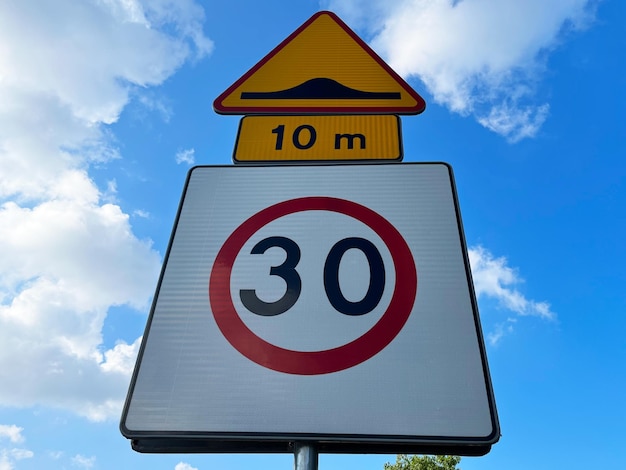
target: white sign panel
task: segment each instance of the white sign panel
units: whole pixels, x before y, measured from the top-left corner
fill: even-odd
[[[330,451],[391,451],[451,447],[459,454],[485,453],[500,435],[451,172],[445,163],[372,165],[197,167],[190,172],[123,414],[121,428],[139,450],[180,451],[188,446],[215,451],[228,450],[219,446],[231,442],[251,450],[279,449],[282,443],[301,439],[325,443]]]

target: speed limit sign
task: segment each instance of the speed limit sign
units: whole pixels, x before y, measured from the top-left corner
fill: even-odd
[[[204,166],[190,171],[120,426],[139,450],[179,451],[191,448],[204,451],[289,451],[288,442],[304,439],[321,443],[333,452],[451,450],[459,454],[484,454],[500,435],[451,171],[445,163],[258,167]]]
[[[218,254],[212,271],[210,285],[210,299],[217,324],[230,343],[247,357],[261,365],[279,371],[298,374],[320,374],[333,372],[357,365],[376,354],[391,342],[403,327],[411,311],[415,298],[417,283],[415,264],[405,240],[389,222],[377,213],[361,205],[343,199],[323,197],[305,197],[290,200],[271,206],[254,215],[237,228],[224,244]],[[274,345],[256,335],[245,325],[235,308],[230,290],[234,262],[247,240],[268,224],[277,219],[308,211],[319,212],[312,217],[323,218],[326,211],[354,219],[372,230],[391,254],[391,264],[398,275],[389,304],[374,326],[357,339],[335,347],[316,351],[306,351],[287,349]],[[361,237],[343,237],[333,245],[323,261],[322,275],[324,291],[331,311],[354,317],[369,314],[381,303],[387,279],[385,263],[379,250],[370,239]],[[249,254],[263,254],[270,248],[282,248],[286,257],[280,264],[269,269],[269,274],[277,276],[285,282],[284,292],[278,300],[269,301],[261,300],[254,289],[241,289],[238,294],[243,307],[249,312],[263,316],[276,316],[295,308],[302,292],[302,279],[297,269],[301,256],[301,249],[297,242],[284,236],[273,236],[262,239],[254,245]],[[356,250],[352,257],[362,255],[368,279],[362,283],[366,292],[355,301],[347,297],[340,283],[340,270],[343,260],[350,250]],[[347,272],[342,276],[354,284],[355,273]]]

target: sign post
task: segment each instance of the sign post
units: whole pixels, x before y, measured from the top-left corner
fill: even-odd
[[[294,445],[294,470],[318,470],[318,455],[317,450],[313,444],[304,444],[297,441]]]

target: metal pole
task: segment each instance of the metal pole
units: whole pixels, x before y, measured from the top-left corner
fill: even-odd
[[[318,453],[316,448],[312,443],[294,442],[294,470],[318,470]]]

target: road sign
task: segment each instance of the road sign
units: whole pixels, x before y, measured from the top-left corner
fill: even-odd
[[[322,11],[314,15],[216,99],[213,106],[216,112],[226,114],[391,114],[418,114],[425,109],[425,101],[339,18],[334,13]]]
[[[258,364],[277,371],[294,374],[307,375],[325,374],[340,371],[362,363],[377,354],[393,340],[405,324],[414,304],[417,285],[416,269],[410,250],[403,237],[386,219],[366,207],[345,199],[314,196],[293,199],[270,206],[249,218],[231,234],[218,253],[211,273],[209,285],[209,298],[216,322],[226,339],[242,354]],[[286,349],[271,343],[252,332],[241,319],[233,302],[230,287],[236,257],[240,254],[245,243],[264,227],[280,218],[295,214],[310,216],[309,211],[337,213],[356,220],[375,232],[389,252],[395,271],[395,285],[389,304],[376,323],[366,333],[347,343],[328,349],[309,351]],[[325,259],[323,278],[325,293],[331,306],[342,314],[353,316],[369,314],[380,302],[385,289],[386,273],[383,259],[377,247],[368,238],[348,237],[333,245]],[[273,273],[286,281],[286,291],[281,299],[274,302],[259,301],[257,294],[247,290],[242,291],[251,297],[241,296],[242,305],[255,314],[265,316],[276,316],[294,307],[302,291],[302,281],[295,267],[299,264],[301,248],[291,238],[271,237],[262,240],[263,248],[250,250],[252,254],[264,253],[269,247],[281,247],[287,254],[284,273]],[[339,273],[342,258],[351,249],[359,250],[366,256],[370,271],[367,290],[362,300],[354,302],[346,299],[340,286]]]
[[[246,116],[241,120],[233,157],[234,162],[337,160],[355,161],[364,160],[402,160],[402,150],[399,117],[395,115],[331,115],[327,116]]]
[[[447,164],[383,163],[376,165],[199,166],[190,171],[122,416],[121,429],[136,450],[150,452],[293,452],[290,441],[314,441],[320,452],[364,452],[485,454],[500,435],[451,171]]]

